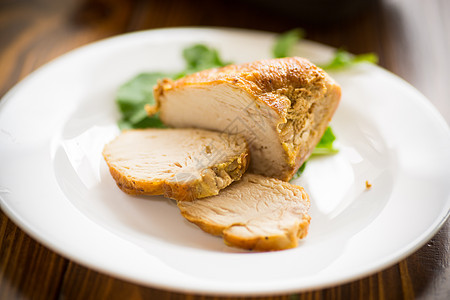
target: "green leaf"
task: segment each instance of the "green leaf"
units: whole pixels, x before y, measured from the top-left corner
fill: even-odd
[[[164,125],[157,114],[152,116],[147,116],[139,121],[134,123],[128,120],[122,119],[118,120],[118,125],[121,130],[129,129],[144,128],[164,128],[168,127]]]
[[[333,142],[337,139],[336,138],[330,126],[328,126],[325,131],[321,139],[316,147],[332,147]]]
[[[334,142],[336,138],[330,126],[328,126],[323,135],[321,139],[313,151],[312,155],[325,155],[334,154],[338,152],[338,150],[333,147],[333,142]]]
[[[369,53],[357,55],[353,55],[342,49],[338,49],[335,53],[333,58],[331,59],[329,63],[319,66],[322,68],[328,70],[334,70],[346,68],[362,62],[367,62],[376,64],[378,61],[378,56],[373,53]]]
[[[153,87],[159,79],[170,76],[164,73],[141,73],[119,87],[116,98],[116,102],[122,117],[118,124],[121,129],[152,127],[161,127],[162,123],[158,117],[148,117],[144,107],[147,104],[153,105],[155,102],[153,96]]]
[[[282,34],[278,37],[273,47],[273,54],[274,58],[279,58],[288,57],[290,54],[294,45],[300,41],[304,36],[304,32],[302,29],[296,28]]]
[[[183,50],[183,56],[186,62],[186,69],[181,73],[190,74],[199,71],[212,68],[222,67],[228,64],[221,59],[216,49],[210,48],[205,45],[201,44],[196,44]]]
[[[339,152],[339,150],[331,147],[331,148],[320,147],[316,147],[313,151],[312,154],[313,156],[318,155],[330,155],[335,154]]]

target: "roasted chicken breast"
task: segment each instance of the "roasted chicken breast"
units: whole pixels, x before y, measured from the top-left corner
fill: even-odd
[[[249,144],[252,159],[249,168],[251,172],[288,181],[309,156],[322,136],[340,101],[341,89],[330,76],[307,60],[299,57],[288,58],[264,60],[202,71],[174,81],[167,79],[161,80],[154,90],[156,106],[147,106],[148,113],[153,114],[159,111],[161,120],[170,127],[193,127],[243,135]]]

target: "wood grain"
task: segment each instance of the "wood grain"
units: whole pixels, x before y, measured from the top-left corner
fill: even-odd
[[[47,249],[30,238],[21,230],[16,226],[0,211],[0,299],[34,299],[39,298],[44,299],[57,298],[59,294],[59,290],[68,264],[67,260]]]
[[[84,0],[66,0],[62,1],[42,0],[12,1],[1,0],[0,5],[0,96],[4,95],[14,84],[47,62],[73,49],[97,40],[132,31],[173,26],[223,26],[281,32],[297,27],[306,28],[307,38],[336,47],[343,47],[353,53],[376,52],[379,56],[381,65],[404,78],[426,95],[450,124],[450,0],[389,0],[381,1],[352,17],[338,22],[307,23],[302,17],[305,11],[296,14],[284,15],[255,5],[250,1],[200,0],[196,1],[180,0],[155,1],[135,0],[130,1]],[[177,293],[142,286],[120,280],[84,267],[60,256],[33,240],[0,212],[0,299],[232,299],[226,298]],[[254,299],[450,299],[450,223],[446,222],[439,232],[424,246],[399,263],[373,275],[334,287],[297,294],[260,297]]]

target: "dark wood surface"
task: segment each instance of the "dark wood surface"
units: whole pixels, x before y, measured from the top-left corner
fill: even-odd
[[[450,0],[396,0],[372,1],[373,5],[352,15],[335,19],[325,8],[313,19],[309,9],[281,11],[281,1],[274,1],[278,9],[269,9],[253,4],[259,1],[234,1],[216,0],[190,1],[186,0],[146,1],[66,0],[62,1],[44,0],[0,0],[0,96],[4,95],[11,87],[34,70],[52,59],[77,47],[108,37],[137,30],[181,26],[216,26],[246,28],[277,32],[281,32],[297,27],[305,28],[308,39],[338,47],[344,47],[352,53],[376,52],[380,58],[380,65],[403,78],[419,89],[437,108],[450,124]],[[0,299],[219,299],[220,297],[189,295],[160,290],[129,283],[86,268],[60,256],[33,240],[0,212]],[[404,260],[376,274],[339,286],[297,294],[261,297],[260,299],[450,299],[450,225],[448,221],[428,243]]]

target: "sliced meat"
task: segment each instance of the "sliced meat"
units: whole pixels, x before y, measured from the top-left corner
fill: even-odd
[[[115,139],[104,147],[103,154],[110,171],[118,186],[125,192],[129,194],[161,195],[181,201],[190,200],[214,195],[234,181],[239,180],[248,167],[249,161],[248,145],[242,136],[228,134],[196,129],[145,129],[125,131]]]
[[[310,217],[307,213],[310,205],[308,196],[302,187],[290,184],[283,181],[258,175],[246,173],[241,179],[220,192],[219,195],[197,200],[190,202],[178,202],[182,215],[191,222],[196,224],[203,230],[214,235],[222,235],[226,244],[244,249],[266,251],[293,248],[298,245],[298,239],[306,237],[310,221]]]
[[[168,79],[163,80],[153,89],[157,105],[147,108],[149,115],[159,111],[161,119],[164,123],[172,127],[195,127],[237,134],[243,134],[250,146],[251,160],[249,170],[255,173],[286,180],[290,179],[309,156],[322,136],[338,105],[341,93],[340,87],[322,70],[303,58],[294,57],[289,58],[265,60],[239,65],[232,65],[217,69],[212,69],[193,74],[176,81]]]

